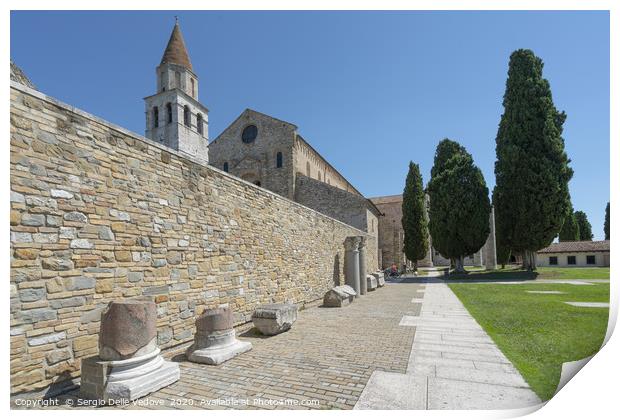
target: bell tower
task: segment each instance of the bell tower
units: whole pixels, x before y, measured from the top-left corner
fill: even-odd
[[[198,101],[198,79],[193,69],[177,19],[160,63],[156,70],[156,94],[144,98],[145,102],[146,127],[145,136],[150,139],[191,156],[207,164],[208,160],[208,109]]]

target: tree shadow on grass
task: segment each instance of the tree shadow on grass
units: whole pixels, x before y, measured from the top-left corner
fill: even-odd
[[[471,272],[464,274],[451,274],[440,276],[441,279],[447,282],[457,281],[460,282],[493,282],[499,281],[512,282],[517,282],[529,280],[535,280],[539,275],[536,271],[518,270],[510,270],[508,271],[493,271]]]
[[[447,283],[456,282],[460,283],[467,282],[518,282],[530,280],[534,280],[540,275],[536,272],[530,272],[526,270],[495,270],[493,271],[472,271],[465,274],[446,274],[435,277],[402,277],[398,279],[398,283]]]

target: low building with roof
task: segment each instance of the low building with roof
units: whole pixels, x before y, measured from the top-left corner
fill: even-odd
[[[547,247],[542,249],[537,252],[537,266],[544,267],[610,267],[610,240],[604,240],[602,241],[564,241],[552,244]]]

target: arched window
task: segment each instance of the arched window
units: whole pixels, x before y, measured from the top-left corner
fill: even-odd
[[[171,103],[167,103],[166,105],[167,119],[167,123],[172,123],[172,107]]]
[[[199,134],[203,134],[203,123],[202,114],[198,113],[197,116],[197,130]]]
[[[159,113],[158,108],[156,105],[153,109],[153,127],[156,128],[159,126]]]
[[[229,167],[228,162],[225,162],[223,165],[223,169],[225,172],[229,172]]]
[[[276,167],[278,168],[282,168],[283,164],[282,152],[278,152],[276,156]]]
[[[307,177],[310,177],[311,176],[310,163],[308,162],[307,161],[306,166]]]
[[[188,127],[192,126],[191,125],[191,115],[189,107],[187,106],[188,105],[184,106],[184,125]]]

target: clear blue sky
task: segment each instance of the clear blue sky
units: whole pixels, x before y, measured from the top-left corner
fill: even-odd
[[[530,48],[545,61],[544,76],[550,81],[556,106],[567,113],[564,136],[575,174],[569,186],[575,209],[587,212],[596,239],[603,239],[604,208],[609,198],[609,16],[607,12],[171,12],[11,12],[11,58],[24,70],[41,91],[133,131],[144,134],[144,108],[142,98],[155,93],[155,73],[177,14],[200,86],[200,99],[209,109],[209,137],[213,139],[247,107],[296,124],[301,134],[366,196],[401,194],[409,160],[419,163],[427,183],[436,144],[445,136],[464,144],[484,173],[490,191],[494,184],[495,141],[510,52],[519,48]]]

